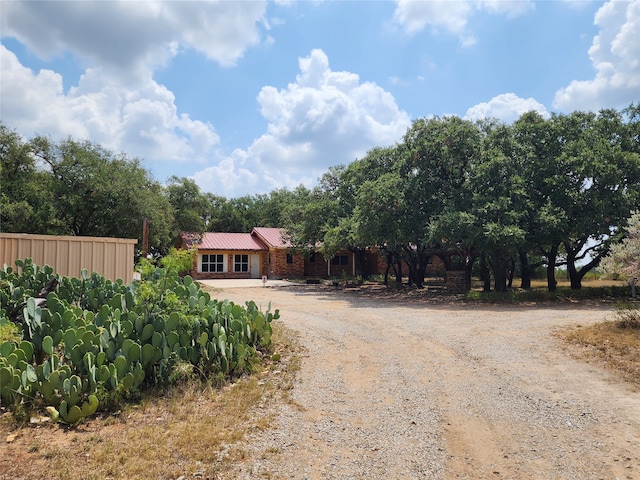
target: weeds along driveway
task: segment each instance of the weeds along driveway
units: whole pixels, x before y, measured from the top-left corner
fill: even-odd
[[[253,434],[245,447],[250,454],[234,473],[232,478],[323,479],[640,479],[640,395],[599,367],[572,359],[552,333],[561,327],[599,322],[611,314],[611,307],[583,307],[566,304],[509,307],[435,302],[382,300],[348,291],[329,291],[306,286],[271,289],[232,289],[217,291],[215,296],[241,302],[252,299],[265,308],[269,302],[282,313],[280,322],[298,332],[305,353],[290,400],[268,404],[276,413],[271,429]]]

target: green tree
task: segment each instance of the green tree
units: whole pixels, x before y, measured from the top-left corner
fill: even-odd
[[[0,123],[0,231],[18,233],[29,233],[52,234],[64,232],[61,222],[57,219],[54,204],[54,197],[50,188],[50,176],[38,168],[31,144],[23,139],[14,131]]]
[[[381,251],[385,253],[387,266],[385,273],[385,284],[387,284],[389,271],[393,267],[395,271],[397,284],[402,282],[402,270],[400,261],[402,257],[402,233],[399,219],[403,217],[402,211],[405,207],[403,181],[397,172],[386,173],[375,179],[366,181],[359,189],[353,214],[353,225],[355,241],[362,245],[376,246]]]
[[[210,220],[207,226],[207,231],[248,233],[255,226],[251,209],[252,202],[251,197],[247,196],[231,199],[213,194],[208,194],[208,198],[210,205]]]
[[[289,204],[294,201],[295,196],[293,192],[285,188],[281,188],[273,191],[268,194],[259,194],[251,197],[252,201],[250,206],[251,216],[253,223],[252,227],[270,227],[275,228],[283,226],[284,218],[284,212]]]
[[[366,279],[370,275],[368,258],[372,247],[377,247],[387,253],[388,266],[395,262],[399,267],[399,246],[388,238],[383,238],[378,234],[387,231],[390,235],[394,224],[380,224],[383,218],[378,218],[379,232],[375,233],[367,222],[374,218],[365,219],[362,215],[374,208],[384,209],[386,206],[372,197],[367,205],[367,195],[376,196],[376,182],[384,181],[386,175],[398,171],[397,151],[396,147],[377,147],[368,151],[366,155],[347,166],[340,166],[333,168],[321,178],[320,187],[324,193],[325,211],[330,212],[331,220],[325,223],[324,228],[323,246],[325,255],[332,254],[340,249],[347,249],[354,253],[362,269],[359,273]],[[401,268],[396,269],[397,280],[401,283]]]
[[[455,210],[463,211],[471,206],[465,203],[470,199],[465,192],[469,166],[478,162],[481,149],[481,137],[478,127],[471,122],[453,116],[443,118],[419,119],[412,124],[398,147],[401,165],[399,171],[403,180],[405,209],[401,219],[402,245],[404,256],[410,270],[410,282],[422,287],[428,260],[435,248],[439,248],[438,239],[431,237],[430,225],[434,224],[441,215]]]
[[[199,186],[193,181],[184,177],[180,178],[175,175],[169,178],[166,189],[169,201],[173,208],[174,216],[174,235],[176,238],[180,231],[202,233],[206,230],[211,208],[211,205],[206,195],[201,192]]]
[[[470,167],[470,187],[473,197],[470,212],[475,218],[475,224],[478,230],[475,236],[476,248],[486,256],[494,276],[494,288],[498,291],[506,291],[509,277],[509,272],[513,267],[514,259],[525,242],[524,214],[529,208],[528,198],[522,173],[521,157],[517,143],[509,126],[490,120],[481,123],[481,128],[484,133],[480,160]]]
[[[567,201],[566,207],[567,221],[563,242],[566,253],[567,267],[572,289],[580,289],[583,276],[598,264],[608,252],[611,234],[624,225],[638,204],[640,192],[640,155],[624,148],[628,128],[624,123],[621,113],[611,110],[603,110],[596,114],[589,112],[575,112],[561,119],[562,149],[559,162],[567,167],[565,176]]]
[[[311,245],[318,245],[322,252],[329,255],[332,247],[324,244],[326,235],[329,230],[337,225],[335,212],[337,206],[328,192],[319,186],[313,189],[300,185],[293,190],[292,201],[286,205],[283,214],[283,224],[288,240],[302,253],[308,252]]]
[[[515,138],[519,144],[523,165],[523,176],[530,203],[529,209],[525,214],[526,229],[525,246],[519,253],[523,278],[523,287],[530,287],[530,276],[533,270],[543,262],[529,263],[529,255],[542,255],[544,264],[546,262],[547,285],[549,291],[556,291],[555,269],[558,264],[558,255],[567,223],[566,213],[569,200],[566,195],[566,178],[568,178],[568,171],[558,160],[561,148],[558,131],[558,117],[546,120],[538,112],[529,112],[522,115],[513,125]]]
[[[33,153],[44,165],[50,177],[49,188],[54,198],[56,217],[60,222],[62,233],[83,236],[135,238],[142,244],[142,225],[145,218],[150,221],[150,251],[156,254],[166,253],[173,243],[171,232],[173,217],[172,208],[161,185],[152,179],[148,171],[141,167],[139,160],[122,154],[114,154],[101,146],[87,141],[79,141],[69,138],[56,143],[40,135],[31,141]]]

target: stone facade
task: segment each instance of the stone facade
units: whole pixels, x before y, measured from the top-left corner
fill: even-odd
[[[305,274],[305,259],[301,254],[293,253],[288,249],[284,248],[271,248],[267,255],[268,259],[267,266],[267,274],[268,278],[276,279],[293,278],[303,277]]]
[[[426,277],[443,277],[446,272],[445,264],[439,256],[434,255],[430,258],[431,262],[427,265],[426,272]],[[387,267],[385,256],[380,253],[377,257],[377,265],[378,273],[383,274]],[[403,260],[402,265],[402,270],[403,276],[407,276],[409,271],[408,265]],[[389,273],[392,274],[393,270]]]
[[[348,276],[353,276],[359,274],[356,263],[356,270],[354,267],[355,257],[353,253],[346,250],[338,251],[335,256],[330,259],[328,263],[323,254],[319,252],[313,253],[305,259],[304,275],[308,277],[326,278]]]

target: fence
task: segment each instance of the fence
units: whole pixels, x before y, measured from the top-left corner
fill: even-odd
[[[51,266],[55,272],[63,276],[79,277],[84,268],[90,273],[95,272],[113,281],[121,279],[126,283],[131,283],[134,269],[134,247],[138,240],[130,239],[93,237],[62,236],[0,233],[0,267],[5,264],[15,268],[15,260],[20,259],[31,258],[34,264],[41,266],[46,264]]]

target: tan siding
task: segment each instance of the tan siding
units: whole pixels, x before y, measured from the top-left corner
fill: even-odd
[[[195,257],[192,269],[190,274],[195,280],[212,279],[247,279],[251,278],[251,255],[261,255],[261,259],[260,263],[261,269],[259,273],[258,278],[266,271],[265,269],[267,253],[262,251],[251,251],[241,250],[237,251],[223,250],[215,250],[199,249]],[[198,272],[198,267],[199,257],[204,254],[213,255],[225,255],[227,262],[227,272]],[[248,255],[249,267],[249,271],[245,272],[234,272],[234,255]]]
[[[113,281],[120,279],[129,284],[132,280],[134,265],[134,250],[137,240],[112,238],[36,235],[0,233],[0,263],[15,267],[15,260],[31,258],[35,265],[50,265],[59,275],[79,277],[84,268],[90,273],[95,272]]]

